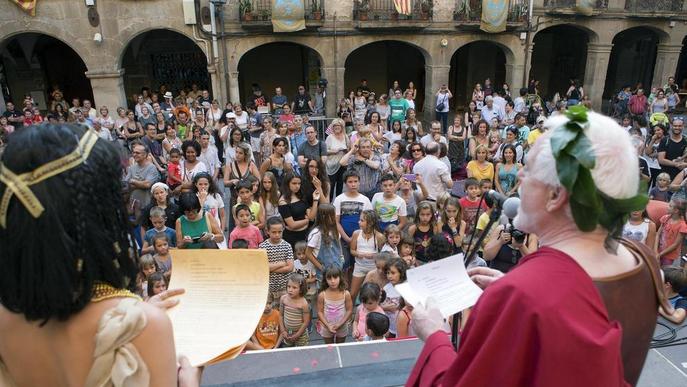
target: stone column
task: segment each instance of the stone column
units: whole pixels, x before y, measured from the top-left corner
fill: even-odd
[[[583,86],[585,92],[591,100],[594,109],[600,110],[602,105],[603,95],[609,60],[613,44],[605,43],[588,43],[584,83]]]
[[[344,87],[344,78],[345,68],[341,67],[321,67],[321,73],[323,78],[327,79],[328,82],[326,98],[326,117],[335,117],[338,103],[339,100],[344,97],[345,92]]]
[[[526,87],[526,80],[523,79],[523,72],[525,67],[524,58],[518,57],[516,55],[515,63],[506,63],[505,67],[506,71],[506,75],[505,79],[509,86],[512,93],[516,93],[516,91],[523,87]]]
[[[667,82],[668,76],[675,76],[677,68],[677,65],[682,48],[682,44],[658,44],[657,53],[653,77],[652,85],[663,87]]]
[[[239,80],[238,81],[239,72],[229,70],[229,101],[235,103],[240,101]]]
[[[219,101],[227,101],[227,95],[226,90],[223,86],[221,79],[221,75],[216,65],[212,64],[207,67],[210,78],[210,83],[212,90],[212,96]]]
[[[120,69],[115,71],[109,70],[92,70],[85,73],[86,77],[90,80],[94,98],[93,105],[95,107],[104,105],[108,107],[111,113],[115,113],[116,107],[126,107],[127,105],[123,79],[124,69]]]
[[[427,65],[425,68],[425,93],[424,106],[423,108],[425,121],[430,121],[435,119],[435,96],[438,89],[444,84],[448,85],[450,68],[450,65]]]

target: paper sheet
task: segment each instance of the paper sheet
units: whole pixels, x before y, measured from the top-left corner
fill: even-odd
[[[238,356],[243,344],[250,339],[264,310],[268,292],[269,272],[266,250],[173,250],[171,254],[174,266],[169,288],[184,288],[185,292],[180,298],[180,304],[168,311],[173,327],[177,355],[186,355],[193,366],[203,365],[214,360],[225,360]]]
[[[407,282],[394,286],[408,304],[415,305],[419,304],[426,305],[427,299],[431,296],[437,303],[442,315],[446,318],[475,304],[483,291],[471,281],[467,274],[463,260],[463,254],[458,254],[407,271]]]

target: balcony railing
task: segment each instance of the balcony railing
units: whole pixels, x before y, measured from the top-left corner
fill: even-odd
[[[554,10],[558,8],[574,8],[577,4],[577,0],[544,0],[544,7]],[[594,9],[608,9],[608,0],[597,0]]]
[[[682,12],[684,0],[626,0],[625,5],[625,10],[632,13],[653,13],[657,12],[670,13]]]
[[[402,15],[397,12],[393,0],[358,0],[354,2],[354,19],[360,21],[386,21],[391,20],[395,21],[408,20],[431,20],[433,8],[433,0],[412,0],[412,7],[410,15]]]
[[[239,0],[239,15],[241,22],[249,24],[252,23],[260,24],[266,22],[271,22],[272,10],[272,0]],[[304,14],[306,22],[310,21],[315,22],[321,22],[324,17],[324,0],[304,0]]]
[[[482,0],[457,0],[454,15],[454,20],[457,21],[472,23],[478,23],[481,21],[482,7]],[[527,19],[529,0],[510,0],[507,22],[510,24],[525,23]]]

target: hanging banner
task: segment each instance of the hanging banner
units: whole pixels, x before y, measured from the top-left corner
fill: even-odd
[[[304,8],[304,0],[272,0],[272,16],[273,32],[292,32],[305,29]]]
[[[394,4],[396,12],[400,15],[411,15],[412,13],[412,0],[394,0]]]
[[[19,6],[22,10],[26,12],[32,16],[35,16],[36,10],[36,4],[37,0],[9,0],[11,1]]]
[[[595,6],[596,0],[576,0],[576,5],[575,7],[576,13],[581,14],[586,16],[590,16],[594,13],[593,12]]]
[[[488,33],[496,33],[506,31],[507,20],[509,9],[509,0],[482,0],[482,12],[480,29]]]

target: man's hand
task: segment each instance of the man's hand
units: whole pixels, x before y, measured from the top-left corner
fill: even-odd
[[[467,273],[472,281],[478,286],[482,289],[485,289],[491,284],[500,278],[505,274],[497,270],[485,267],[475,267],[467,270]]]
[[[444,324],[444,319],[439,310],[434,299],[430,297],[427,301],[427,305],[418,305],[414,306],[412,314],[413,320],[413,328],[418,338],[424,341],[434,333],[441,330]]]

